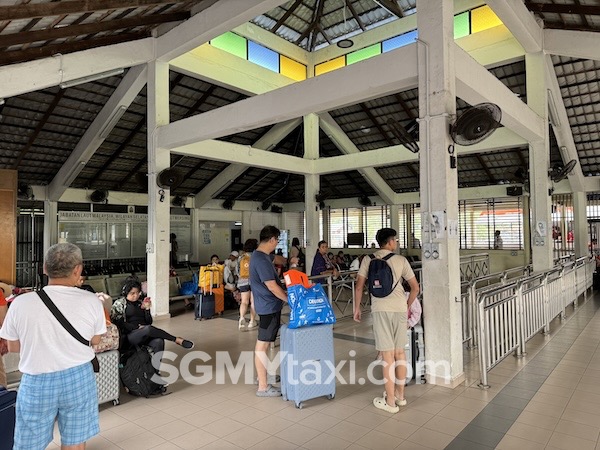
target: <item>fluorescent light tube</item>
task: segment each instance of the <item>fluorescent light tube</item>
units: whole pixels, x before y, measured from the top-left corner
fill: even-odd
[[[548,104],[549,120],[552,126],[557,127],[557,128],[561,126],[558,114],[558,112],[553,96],[552,92],[549,88],[548,91]]]
[[[79,174],[80,172],[84,167],[86,163],[83,161],[79,161],[78,163],[74,165],[71,171],[66,177],[64,182],[62,184],[68,187],[69,187]]]
[[[99,135],[101,139],[106,139],[126,111],[128,107],[124,105],[120,105],[115,111],[110,119],[101,131]]]
[[[105,78],[118,75],[124,73],[124,69],[120,68],[122,69],[117,69],[100,73],[88,75],[81,78],[76,79],[63,82],[59,84],[60,88],[64,89],[82,84],[89,82],[94,81]]]

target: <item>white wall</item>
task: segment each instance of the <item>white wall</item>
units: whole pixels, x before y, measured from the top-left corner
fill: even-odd
[[[226,259],[231,251],[231,230],[234,226],[232,221],[199,221],[199,228],[200,232],[199,241],[198,261],[204,265],[209,263],[212,254],[217,254],[222,261]]]

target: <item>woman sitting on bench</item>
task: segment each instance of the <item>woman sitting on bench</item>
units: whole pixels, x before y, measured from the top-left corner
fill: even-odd
[[[187,349],[193,348],[194,343],[180,337],[176,337],[161,329],[157,328],[152,325],[153,320],[150,311],[150,298],[143,298],[141,284],[137,278],[131,277],[126,279],[122,291],[122,296],[115,301],[111,309],[111,321],[118,327],[122,337],[120,349],[123,352],[129,346],[137,346],[146,345],[150,347],[155,354],[164,350],[164,340],[169,340]]]

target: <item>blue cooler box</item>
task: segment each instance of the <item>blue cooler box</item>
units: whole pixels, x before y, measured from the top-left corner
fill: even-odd
[[[323,396],[333,399],[335,395],[335,386],[336,382],[333,340],[333,325],[318,325],[293,329],[289,329],[286,325],[282,325],[280,332],[281,348],[281,387],[283,399],[294,401],[297,408],[302,408],[302,402],[308,400]]]

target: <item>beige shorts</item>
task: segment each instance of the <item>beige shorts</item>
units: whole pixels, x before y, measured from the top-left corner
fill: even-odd
[[[407,312],[372,312],[373,322],[373,328],[375,340],[375,346],[378,351],[391,351],[397,349],[404,349],[407,343]]]

